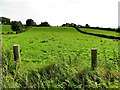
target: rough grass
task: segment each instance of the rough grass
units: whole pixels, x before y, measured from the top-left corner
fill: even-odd
[[[84,89],[89,88],[120,88],[119,82],[120,78],[120,74],[118,70],[119,70],[117,62],[118,58],[118,41],[115,41],[110,39],[106,39],[88,35],[85,35],[78,32],[74,28],[60,27],[44,27],[40,28],[38,27],[34,27],[29,30],[23,33],[22,33],[15,35],[3,35],[3,46],[4,46],[2,50],[3,56],[2,55],[3,65],[3,87],[6,88],[37,88],[35,89],[42,88],[60,88],[64,89],[67,88],[71,89],[80,88]],[[21,47],[21,55],[22,59],[20,67],[16,66],[14,61],[13,60],[12,46],[15,44],[19,44]],[[91,48],[98,48],[98,67],[93,71],[91,68]]]
[[[93,70],[89,67],[87,65],[83,67],[79,64],[75,62],[71,62],[70,58],[69,57],[69,61],[67,61],[63,59],[62,61],[58,59],[59,60],[45,61],[37,63],[33,62],[25,62],[20,64],[22,65],[18,68],[15,64],[13,60],[12,55],[10,55],[10,52],[4,50],[3,55],[4,53],[3,60],[3,87],[6,88],[33,88],[37,89],[44,88],[60,88],[64,89],[67,88],[72,89],[79,88],[83,89],[92,88],[120,88],[119,85],[120,74],[117,70],[115,71],[108,70],[103,68],[99,68],[99,67],[94,70]],[[8,57],[9,54],[9,59]],[[39,68],[38,66],[39,64]]]

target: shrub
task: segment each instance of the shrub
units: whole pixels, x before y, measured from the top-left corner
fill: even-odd
[[[23,27],[22,23],[20,22],[22,21],[16,22],[18,21],[12,21],[11,24],[11,29],[14,31],[19,32],[24,30]]]
[[[26,26],[32,26],[37,24],[33,21],[35,20],[29,19],[27,19],[26,22]]]
[[[10,19],[5,17],[0,17],[0,23],[6,25],[10,25]]]
[[[10,34],[13,34],[13,32],[10,32]]]
[[[40,26],[49,26],[51,25],[47,22],[41,22]]]
[[[7,32],[7,34],[10,34],[12,32]]]

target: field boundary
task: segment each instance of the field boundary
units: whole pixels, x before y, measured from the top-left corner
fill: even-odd
[[[118,29],[109,28],[105,28],[93,27],[81,27],[84,28],[91,29],[95,29],[105,31],[110,31],[115,32],[119,32]]]
[[[120,40],[120,37],[110,36],[105,35],[101,34],[96,34],[88,32],[83,31],[81,30],[77,27],[75,27],[76,30],[81,33],[91,35],[101,37],[111,39],[116,39]]]

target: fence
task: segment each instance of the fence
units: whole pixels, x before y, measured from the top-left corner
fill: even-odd
[[[14,62],[15,60],[16,64],[19,64],[20,66],[21,61],[20,50],[20,46],[18,45],[14,45],[13,48],[14,58]],[[97,48],[92,48],[91,51],[91,68],[94,70],[97,66]]]

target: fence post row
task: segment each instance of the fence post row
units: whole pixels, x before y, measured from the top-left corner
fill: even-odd
[[[93,70],[97,67],[97,49],[96,48],[92,48],[91,51],[91,66]],[[21,62],[20,51],[20,46],[18,45],[14,45],[13,48],[14,58],[14,62],[15,60],[18,64],[19,63]]]
[[[21,59],[20,54],[20,46],[18,45],[14,45],[13,48],[14,57],[14,61],[17,61],[15,62],[20,63]]]
[[[91,66],[93,70],[97,67],[97,49],[96,48],[92,48],[91,51]]]

